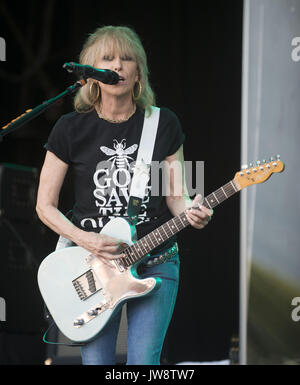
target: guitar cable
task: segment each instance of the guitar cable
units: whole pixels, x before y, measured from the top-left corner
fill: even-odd
[[[47,329],[44,334],[42,338],[43,342],[48,343],[46,344],[57,345],[72,347],[80,347],[85,345],[87,343],[79,343],[81,342],[75,343],[71,343],[55,342],[46,340],[46,336],[48,333],[53,327],[54,326],[56,326],[55,322],[53,320],[52,322]]]

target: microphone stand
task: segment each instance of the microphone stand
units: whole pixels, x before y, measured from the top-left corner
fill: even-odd
[[[10,122],[6,125],[2,127],[2,131],[0,133],[0,143],[4,136],[16,130],[28,122],[32,120],[42,113],[53,104],[55,103],[63,97],[68,94],[70,95],[76,92],[78,89],[86,84],[86,79],[81,79],[74,84],[70,86],[64,91],[58,95],[46,101],[32,109],[27,110],[26,112]]]

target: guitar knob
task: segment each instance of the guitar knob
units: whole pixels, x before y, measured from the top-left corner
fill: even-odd
[[[75,325],[73,326],[82,326],[84,324],[84,320],[82,319],[76,319],[73,324]]]
[[[98,310],[97,309],[93,309],[89,311],[88,314],[90,316],[94,316],[98,315]]]

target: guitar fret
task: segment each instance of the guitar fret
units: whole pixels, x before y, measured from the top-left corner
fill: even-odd
[[[143,243],[143,246],[146,251],[146,255],[149,251],[150,249],[151,251],[151,247],[149,250],[149,245],[148,245],[146,237],[144,237],[139,241]]]
[[[146,243],[148,248],[149,248],[149,249],[148,253],[152,248],[150,244],[150,247],[147,239],[149,237],[146,236],[142,238],[144,239]]]
[[[174,232],[173,232],[172,228],[174,228],[174,226],[173,224],[171,229],[170,224],[169,222],[171,221],[168,221],[167,223],[172,234],[172,235],[176,233]]]
[[[167,237],[166,239],[170,238],[169,237],[167,233],[164,228],[164,226],[163,224],[162,228],[165,233]]]
[[[171,220],[173,225],[176,229],[178,232],[178,229],[174,220],[176,218],[174,218]]]
[[[181,230],[180,225],[181,224],[177,222],[177,217],[175,217],[174,216],[173,221],[178,231],[180,231]]]
[[[168,239],[169,238],[168,235],[165,230],[164,225],[161,225],[160,228],[160,232],[162,237],[164,241]]]
[[[188,225],[189,223],[187,219],[186,213],[184,212],[179,215],[180,217],[183,222],[184,227]]]
[[[180,220],[183,226],[184,228],[185,226],[184,221],[182,219],[180,214],[178,217]]]
[[[228,197],[224,189],[223,188],[222,186],[221,188],[223,192],[226,197],[227,199]]]
[[[137,257],[136,257],[134,248],[131,249],[130,259],[134,261],[133,262],[134,264],[137,260]]]
[[[219,202],[215,193],[213,193],[214,196],[218,203],[219,203]]]
[[[137,260],[141,257],[140,254],[140,249],[137,241],[132,247],[133,249],[133,251],[135,251],[137,255]]]
[[[144,256],[145,255],[148,253],[147,248],[146,249],[144,242],[143,244],[142,240],[139,241],[141,245],[145,252]]]
[[[233,182],[234,181],[230,181],[230,182],[233,187],[233,188],[235,191],[236,193],[238,191],[235,186]]]
[[[208,201],[210,206],[211,206],[211,208],[215,207],[217,205],[216,202],[216,201],[212,194],[210,194],[207,198]]]
[[[163,238],[160,233],[159,231],[159,227],[158,229],[156,229],[154,233],[156,236],[157,237],[156,240],[159,241],[160,244],[161,239],[162,238]],[[160,236],[161,238],[159,238]]]
[[[181,220],[180,216],[176,217],[179,219],[179,223],[180,227],[181,227],[183,223]],[[180,229],[182,228],[178,228]]]
[[[125,252],[126,256],[123,260],[125,263],[126,267],[130,266],[133,262],[132,262],[130,257],[130,253],[129,249],[126,249],[122,252]]]
[[[235,192],[236,192],[234,188],[233,188],[231,184],[228,184],[227,187],[226,191],[228,192],[231,197]]]
[[[224,186],[228,191],[232,191],[232,185],[229,183],[228,183]]]
[[[223,201],[227,199],[227,197],[222,190],[223,189],[219,189],[215,192],[216,194],[216,196],[219,204],[223,202]]]
[[[208,198],[205,198],[203,203],[205,207],[206,206],[208,208],[212,209],[212,208],[207,199]]]
[[[142,256],[147,254],[147,250],[146,252],[143,251],[146,251],[142,249],[144,248],[145,250],[143,243],[142,244],[141,240],[140,240],[136,242],[137,246],[138,244],[139,250],[144,254],[140,256],[142,257]]]
[[[156,239],[153,235],[154,234],[150,233],[151,242],[153,243],[154,247],[154,248],[159,245],[158,241]]]

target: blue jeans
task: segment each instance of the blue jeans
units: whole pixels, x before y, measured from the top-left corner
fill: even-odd
[[[164,340],[173,312],[177,294],[179,278],[179,255],[177,254],[164,263],[145,268],[140,277],[144,278],[152,276],[162,278],[162,283],[159,289],[150,295],[133,299],[127,302],[128,340],[127,365],[159,365],[161,352]],[[115,365],[115,356],[116,344],[121,316],[121,308],[118,313],[105,328],[101,334],[94,340],[81,347],[82,364],[86,365]],[[149,258],[156,257],[154,255]]]

